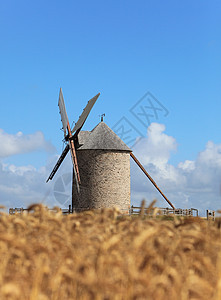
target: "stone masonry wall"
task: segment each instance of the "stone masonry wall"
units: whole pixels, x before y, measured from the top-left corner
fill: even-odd
[[[130,153],[121,151],[91,150],[79,150],[77,153],[81,182],[80,191],[80,196],[77,195],[75,183],[73,183],[73,204],[76,211],[84,209],[92,209],[116,207],[124,211],[128,211],[130,204]]]

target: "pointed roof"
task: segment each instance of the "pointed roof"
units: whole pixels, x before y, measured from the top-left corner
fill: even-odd
[[[90,150],[94,149],[105,150],[112,150],[125,151],[132,152],[132,150],[116,135],[112,129],[110,129],[102,120],[91,132],[87,131],[81,131],[78,136],[79,138],[79,142],[80,146],[77,150]]]

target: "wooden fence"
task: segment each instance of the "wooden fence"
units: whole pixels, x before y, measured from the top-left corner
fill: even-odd
[[[155,207],[155,208],[148,209],[150,208],[143,208],[143,213],[146,215],[150,215],[150,216],[154,214],[155,215],[168,216],[172,215],[181,216],[185,216],[198,217],[198,209],[193,208],[187,209],[180,209],[182,208],[177,209],[165,208],[161,208]],[[142,209],[142,207],[137,207],[132,205],[130,211],[130,215],[136,215],[141,213]]]
[[[28,212],[28,209],[24,208],[11,208],[9,209],[9,213],[10,215],[17,214],[23,214],[24,212]],[[68,214],[72,213],[72,212],[69,207],[69,209],[61,209],[60,207],[60,212],[61,210],[63,214]],[[47,210],[56,212],[58,210],[54,209],[49,209]]]
[[[157,207],[149,209],[149,208],[133,206],[133,204],[129,210],[124,210],[126,211],[121,213],[123,214],[130,215],[139,215],[143,209],[143,215],[150,215],[148,216],[154,215],[169,216],[173,215],[180,216],[185,216],[198,217],[198,210],[194,208],[186,209],[179,209],[163,208],[159,208]],[[14,214],[21,214],[29,210],[25,208],[10,208],[9,210],[9,214],[13,215]],[[72,213],[71,207],[70,205],[68,209],[59,209],[61,210],[63,214],[68,214]],[[50,211],[54,211],[54,209],[49,209]]]

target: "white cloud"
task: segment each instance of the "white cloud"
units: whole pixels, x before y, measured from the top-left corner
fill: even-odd
[[[35,167],[31,165],[25,166],[19,166],[19,167],[12,164],[2,164],[2,167],[3,171],[7,171],[7,170],[13,173],[14,174],[21,175],[21,176],[28,172],[28,171],[35,172],[36,172],[36,168]]]
[[[161,169],[164,168],[170,157],[172,151],[176,151],[177,147],[177,145],[176,141],[173,137],[169,136],[164,133],[165,129],[165,125],[156,123],[151,123],[151,124],[148,128],[147,134],[147,138],[143,139],[141,139],[139,143],[135,146],[134,152],[138,153],[137,154],[142,160],[144,164],[148,164],[151,163]]]
[[[70,157],[69,155],[66,157],[62,165],[52,181],[46,182],[47,179],[55,164],[57,160],[58,156],[56,155],[51,158],[47,165],[38,169],[30,165],[28,166],[21,166],[19,167],[12,164],[4,164],[0,162],[0,204],[4,205],[8,208],[13,207],[22,207],[24,208],[31,204],[36,203],[43,203],[49,207],[57,206],[59,205],[65,207],[70,203],[66,203],[67,205],[65,206],[58,202],[54,194],[54,187],[59,178],[68,172],[71,173],[72,171],[72,167]],[[64,192],[66,193],[64,194],[71,193],[70,185],[64,188],[69,190]]]
[[[178,164],[178,168],[179,168],[187,172],[190,172],[194,170],[195,168],[195,162],[193,161],[187,160],[183,162],[181,162]]]
[[[38,150],[44,150],[48,152],[53,151],[54,151],[54,148],[50,142],[46,141],[42,132],[38,131],[32,134],[24,135],[21,131],[16,134],[10,134],[6,133],[3,129],[0,129],[0,158],[3,158],[8,157],[12,155],[21,154],[31,152]]]
[[[216,145],[211,141],[208,142],[204,150],[199,153],[195,161],[188,160],[181,162],[176,166],[170,165],[169,160],[173,152],[177,150],[177,143],[174,138],[164,133],[166,127],[161,124],[153,123],[148,127],[147,137],[142,139],[135,147],[134,152],[137,157],[162,190],[176,207],[189,208],[194,207],[200,209],[201,214],[207,209],[216,209],[221,208],[221,197],[220,193],[221,173],[221,144]],[[158,206],[167,206],[164,200],[138,168],[132,163],[131,174],[132,197],[138,204],[143,197],[150,201],[156,198],[159,200]]]
[[[58,204],[53,196],[53,184],[46,184],[46,180],[50,173],[57,159],[57,155],[51,157],[49,162],[44,167],[36,168],[32,165],[18,166],[12,163],[6,163],[4,159],[13,155],[30,153],[36,151],[43,151],[50,152],[55,151],[55,147],[50,142],[46,141],[42,132],[38,131],[32,134],[25,135],[21,132],[14,134],[9,134],[0,129],[0,200],[0,204],[4,205],[8,208],[11,207],[26,207],[30,204],[37,202],[43,202],[50,207]],[[67,161],[64,165],[67,165],[68,160]]]

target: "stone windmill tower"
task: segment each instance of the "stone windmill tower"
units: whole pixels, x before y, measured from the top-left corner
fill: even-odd
[[[73,201],[73,207],[75,211],[79,211],[87,209],[96,209],[104,207],[118,207],[122,212],[127,211],[130,207],[130,153],[133,151],[102,121],[91,131],[81,131],[78,136],[79,142],[76,152],[78,163],[79,172],[81,177],[81,182],[80,193],[78,193],[75,185],[75,181],[73,179],[73,193],[72,197]]]

